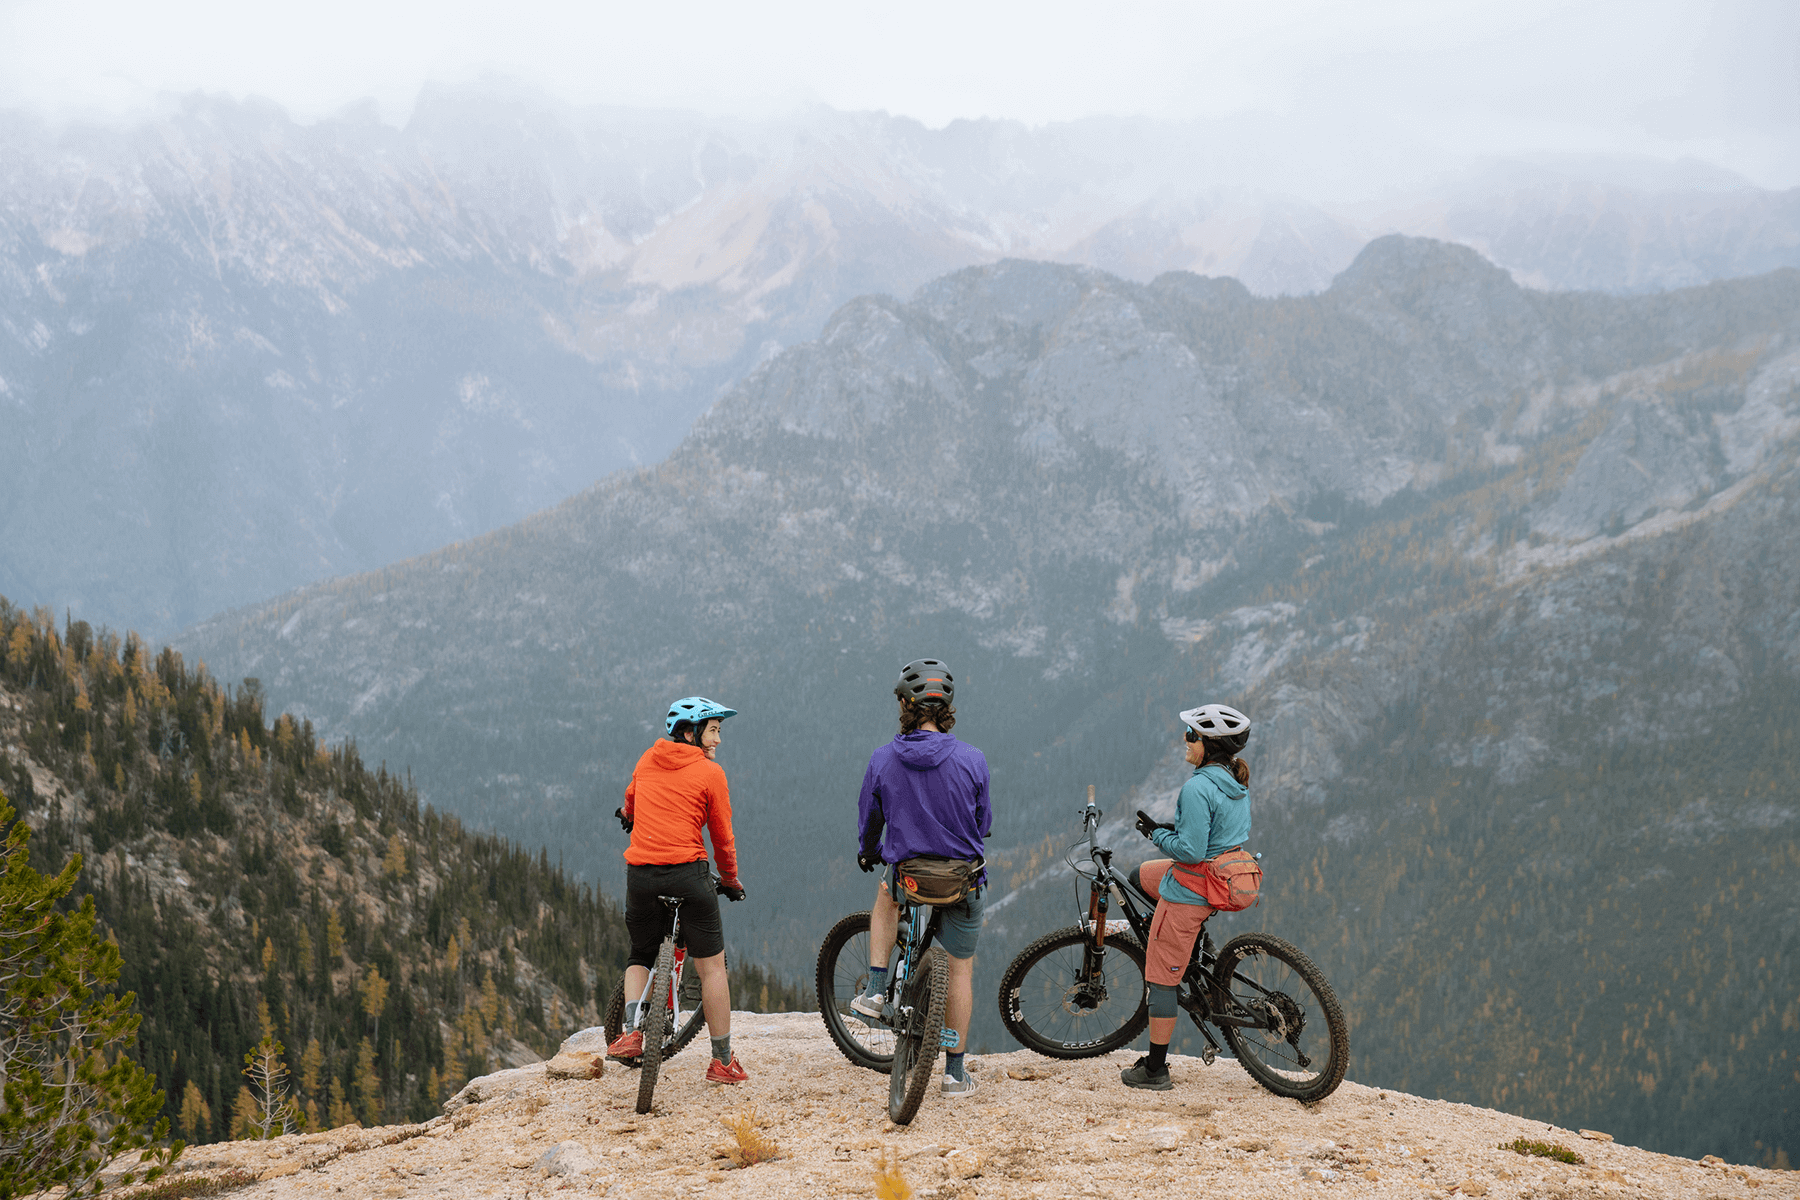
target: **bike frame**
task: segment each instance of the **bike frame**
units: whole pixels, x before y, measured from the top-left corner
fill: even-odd
[[[890,958],[887,986],[884,991],[884,1013],[891,1011],[918,962],[935,938],[941,923],[941,911],[935,907],[918,904],[901,893],[893,895],[898,908],[894,953]],[[940,1038],[939,1049],[955,1051],[961,1045],[950,1045],[941,1041],[951,1032],[947,1026]],[[893,1029],[897,1022],[884,1016],[883,1022]]]

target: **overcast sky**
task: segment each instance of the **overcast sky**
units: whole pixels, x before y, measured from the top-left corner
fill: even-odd
[[[503,73],[570,100],[766,113],[808,101],[909,115],[935,127],[961,117],[1008,117],[1036,124],[1098,114],[1254,118],[1287,127],[1382,129],[1389,139],[1474,153],[1600,152],[1698,158],[1737,170],[1762,186],[1800,186],[1800,0],[1573,2],[1566,0],[1291,0],[1223,3],[913,2],[880,6],[833,0],[617,4],[471,0],[0,0],[0,104],[66,115],[118,115],[147,110],[166,95],[197,90],[269,97],[306,120],[372,97],[386,120],[403,123],[422,84]]]

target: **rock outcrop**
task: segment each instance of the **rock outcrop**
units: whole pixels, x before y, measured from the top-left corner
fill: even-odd
[[[593,1081],[550,1080],[541,1069],[511,1072],[478,1089],[483,1098],[424,1125],[369,1131],[348,1130],[194,1148],[180,1165],[188,1173],[240,1172],[258,1181],[234,1195],[264,1200],[332,1194],[350,1197],[513,1197],[548,1192],[638,1200],[671,1200],[684,1196],[779,1198],[824,1195],[874,1196],[876,1171],[893,1164],[916,1196],[966,1199],[1161,1196],[1174,1186],[1237,1197],[1480,1197],[1497,1200],[1605,1197],[1683,1200],[1699,1196],[1800,1197],[1800,1178],[1789,1172],[1675,1158],[1496,1112],[1347,1083],[1312,1107],[1277,1098],[1256,1085],[1230,1060],[1172,1059],[1177,1088],[1169,1093],[1132,1092],[1117,1081],[1129,1052],[1082,1062],[1051,1062],[1023,1051],[977,1059],[981,1090],[957,1101],[931,1096],[911,1125],[897,1128],[886,1119],[886,1078],[848,1065],[829,1041],[816,1014],[734,1015],[734,1038],[752,1080],[734,1089],[703,1083],[704,1057],[689,1050],[667,1063],[652,1114],[635,1115],[636,1074],[622,1070]],[[721,1143],[723,1118],[775,1143],[775,1158],[740,1168]],[[1502,1147],[1520,1139],[1579,1156],[1568,1163]]]

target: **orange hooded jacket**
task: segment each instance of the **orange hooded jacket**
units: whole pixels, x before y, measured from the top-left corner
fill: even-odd
[[[640,757],[624,794],[623,812],[635,822],[624,858],[631,865],[670,865],[705,860],[709,856],[701,837],[703,827],[709,831],[718,869],[725,882],[737,886],[738,870],[727,780],[724,770],[698,746],[660,739]]]

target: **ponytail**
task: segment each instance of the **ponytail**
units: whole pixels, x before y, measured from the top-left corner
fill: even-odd
[[[1241,748],[1242,740],[1229,748],[1222,741],[1209,738],[1202,738],[1206,750],[1201,767],[1217,764],[1226,768],[1241,786],[1248,787],[1251,776],[1250,768],[1244,760],[1236,755],[1236,750]]]

